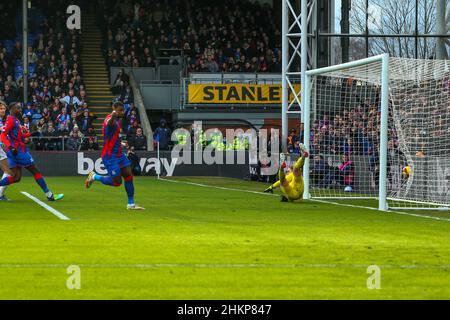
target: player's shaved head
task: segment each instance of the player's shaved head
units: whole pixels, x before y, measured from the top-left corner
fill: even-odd
[[[124,107],[123,103],[119,101],[120,102],[114,102],[112,106],[113,110],[118,114],[116,115],[120,118],[123,117],[124,111]]]
[[[114,110],[117,110],[121,108],[123,109],[124,107],[123,103],[119,101],[120,102],[114,102],[112,106]]]
[[[21,107],[19,103],[15,102],[14,103],[10,103],[8,107],[10,114],[11,114],[15,116],[20,115],[21,111]]]

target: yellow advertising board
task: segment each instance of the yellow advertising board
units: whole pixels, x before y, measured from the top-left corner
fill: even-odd
[[[282,88],[280,84],[269,85],[235,84],[190,84],[188,87],[188,100],[189,104],[277,104],[281,105]],[[298,85],[294,85],[295,92],[300,92],[302,86]],[[292,93],[290,95],[290,102],[295,99]]]

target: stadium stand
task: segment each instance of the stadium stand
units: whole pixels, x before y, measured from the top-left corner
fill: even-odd
[[[28,38],[29,86],[27,104],[23,108],[24,121],[32,136],[32,148],[43,150],[58,150],[65,149],[69,136],[74,137],[73,133],[77,131],[80,147],[86,137],[93,134],[90,120],[96,117],[88,108],[89,104],[83,74],[83,70],[80,55],[82,48],[79,31],[66,31],[65,26],[65,18],[62,14],[66,7],[63,2],[53,3],[42,3],[39,9],[33,9],[29,21],[31,33]],[[23,82],[24,68],[22,58],[22,36],[16,31],[21,29],[21,18],[20,11],[16,4],[7,4],[2,12],[3,17],[2,24],[8,32],[2,32],[2,42],[0,56],[1,67],[0,82],[0,98],[8,103],[24,101]],[[87,113],[89,121],[84,118]],[[15,38],[7,38],[15,34]]]
[[[98,136],[101,130],[102,121],[110,109],[111,102],[115,97],[111,94],[108,79],[108,71],[101,53],[100,44],[102,40],[93,15],[83,17],[84,35],[79,31],[66,29],[64,13],[69,1],[49,2],[40,1],[39,6],[34,6],[29,16],[30,32],[28,39],[29,84],[27,104],[23,107],[24,121],[31,133],[31,148],[38,150],[98,150],[102,142]],[[22,36],[20,32],[22,23],[18,3],[2,4],[0,30],[0,98],[7,103],[24,101],[23,88]],[[127,103],[129,116],[123,121],[126,127],[131,120],[140,121],[132,117],[132,100],[126,94],[118,99]]]
[[[143,66],[150,67],[168,61],[174,65],[180,62],[176,59],[165,59],[179,49],[187,59],[188,72],[281,72],[280,31],[275,27],[269,7],[247,1],[229,0],[216,5],[206,1],[148,1],[139,3],[115,1],[103,1],[98,18],[101,23],[104,40],[103,50],[109,66],[136,67]]]

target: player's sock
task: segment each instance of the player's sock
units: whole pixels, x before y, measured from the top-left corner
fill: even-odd
[[[100,181],[102,184],[110,186],[120,186],[120,184],[118,185],[114,184],[113,179],[111,176],[104,176],[96,174],[93,177],[94,181]]]
[[[48,188],[46,183],[41,173],[38,173],[34,175],[34,178],[36,182],[41,188],[43,191],[47,196],[48,198],[48,194],[51,193]]]
[[[6,189],[8,187],[6,186],[1,186],[0,189],[0,197],[3,197]],[[9,175],[5,173],[4,173],[2,177],[2,179],[7,178]]]
[[[128,198],[128,205],[134,205],[134,191],[133,176],[129,176],[124,179],[125,180],[124,184],[125,188]]]
[[[11,176],[7,175],[7,177],[2,178],[0,181],[0,186],[3,187],[10,185],[14,183],[14,178]]]

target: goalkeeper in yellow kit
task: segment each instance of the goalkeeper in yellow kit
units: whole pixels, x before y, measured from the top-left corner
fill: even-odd
[[[302,157],[296,162],[291,170],[287,175],[285,171],[287,166],[285,160],[285,155],[283,154],[280,155],[280,161],[281,165],[279,170],[278,175],[279,180],[269,187],[263,192],[269,193],[273,193],[273,190],[279,187],[283,193],[281,200],[283,202],[294,201],[299,200],[303,198],[304,187],[303,170],[304,160],[310,156],[306,149],[303,145],[301,145],[302,153]]]

